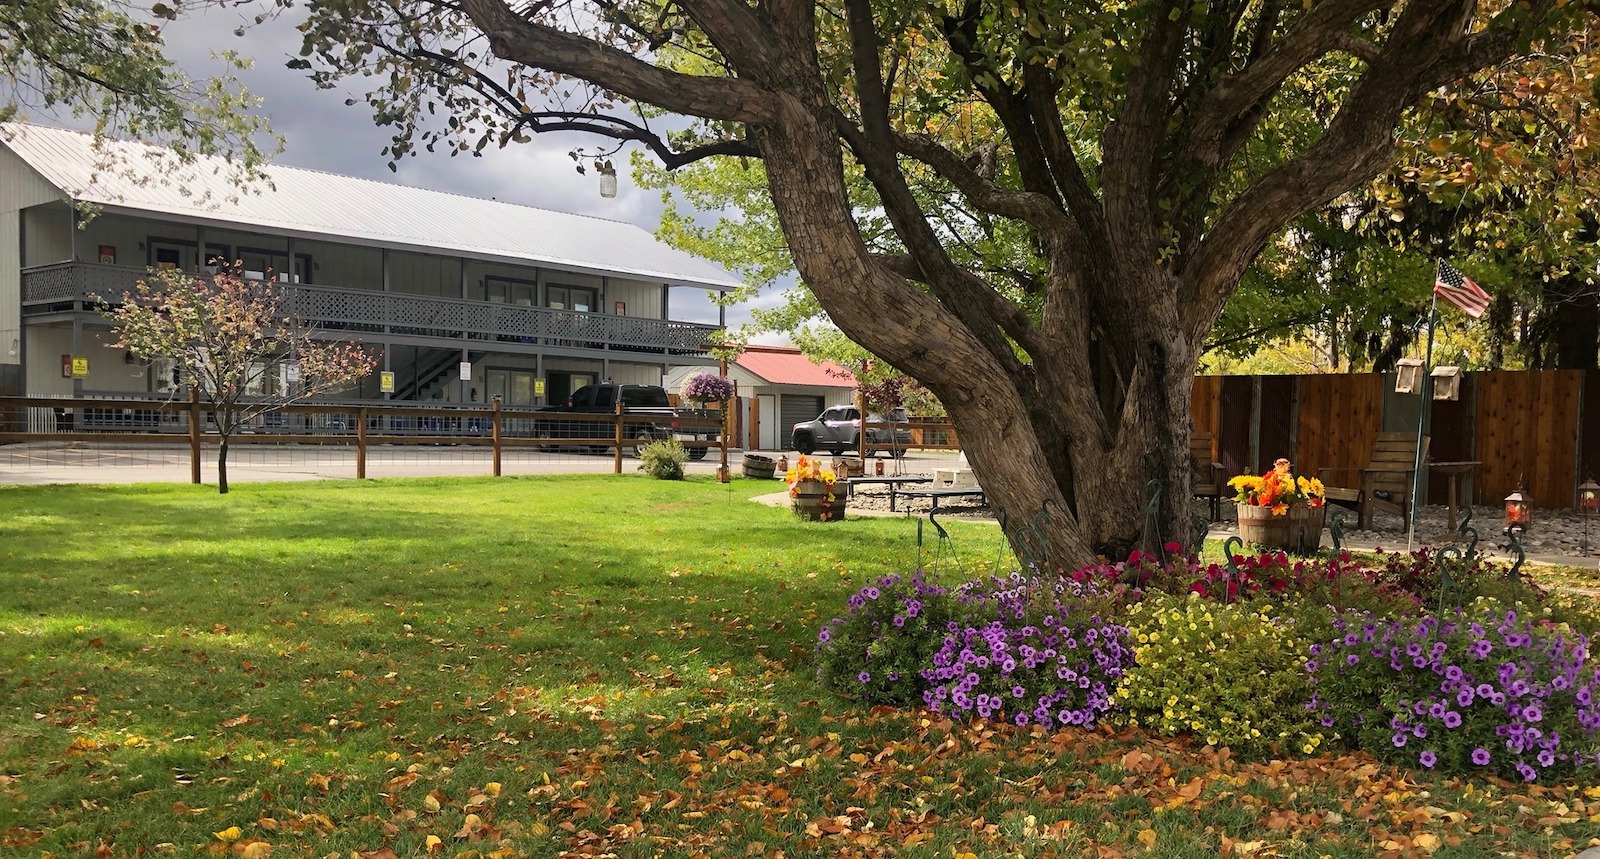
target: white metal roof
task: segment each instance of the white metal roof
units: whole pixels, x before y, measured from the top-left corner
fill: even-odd
[[[224,160],[212,157],[184,170],[181,182],[163,181],[159,174],[164,168],[151,157],[152,148],[140,143],[110,142],[123,164],[114,169],[96,169],[106,161],[106,152],[97,152],[90,135],[35,125],[7,124],[0,126],[0,142],[72,199],[100,205],[107,211],[166,216],[190,222],[274,232],[301,238],[330,238],[358,244],[416,250],[728,290],[741,284],[718,266],[667,245],[632,224],[280,165],[265,168],[271,184],[241,195]]]

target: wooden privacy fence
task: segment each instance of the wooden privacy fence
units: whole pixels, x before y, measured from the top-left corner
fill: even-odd
[[[375,404],[321,403],[277,407],[230,436],[229,445],[340,445],[355,448],[356,478],[365,479],[368,447],[375,445],[453,445],[486,447],[492,452],[492,474],[502,476],[501,454],[508,449],[545,450],[573,447],[612,451],[614,473],[621,473],[625,450],[640,443],[628,430],[648,421],[662,422],[660,415],[625,412],[620,405],[612,414],[549,413],[501,408],[498,399],[483,407],[414,407]],[[203,451],[219,442],[210,406],[197,400],[97,399],[0,397],[0,444],[51,442],[130,443],[189,447],[191,483],[200,483]],[[682,441],[687,449],[719,450],[724,464],[727,460],[727,438],[723,414],[680,415],[671,421],[673,431],[685,434],[716,434],[717,441]]]
[[[1475,461],[1480,464],[1462,482],[1460,502],[1495,506],[1521,482],[1538,507],[1571,507],[1579,482],[1600,474],[1600,371],[1489,371],[1464,374],[1459,400],[1429,402],[1430,459],[1434,461]],[[1418,394],[1396,393],[1393,374],[1280,376],[1208,376],[1195,378],[1191,412],[1197,432],[1210,432],[1216,441],[1216,460],[1223,463],[1226,476],[1264,471],[1279,456],[1291,458],[1298,473],[1313,475],[1321,468],[1366,467],[1378,432],[1416,431],[1422,403]],[[1447,483],[1444,475],[1430,475],[1423,498],[1428,503],[1446,503]]]

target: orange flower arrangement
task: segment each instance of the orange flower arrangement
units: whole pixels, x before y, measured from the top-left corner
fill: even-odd
[[[1286,516],[1292,506],[1321,507],[1325,504],[1325,490],[1320,480],[1292,475],[1290,461],[1284,457],[1275,461],[1273,470],[1259,477],[1251,475],[1240,475],[1229,481],[1229,486],[1235,489],[1237,503],[1248,505],[1270,507],[1274,516]]]
[[[799,484],[803,481],[812,480],[824,482],[827,486],[827,494],[824,500],[831,503],[834,499],[834,489],[837,477],[833,471],[823,468],[819,460],[809,458],[802,454],[795,465],[789,468],[785,474],[791,498],[797,496]]]

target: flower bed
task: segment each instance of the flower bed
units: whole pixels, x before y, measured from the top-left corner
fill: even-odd
[[[825,684],[842,693],[876,703],[922,706],[954,716],[1053,729],[1107,721],[1230,747],[1245,755],[1313,754],[1335,745],[1364,749],[1399,764],[1452,773],[1486,772],[1529,781],[1600,776],[1600,664],[1590,652],[1600,617],[1594,605],[1552,597],[1481,561],[1466,564],[1425,551],[1361,565],[1349,557],[1294,561],[1281,552],[1239,558],[1236,570],[1187,559],[1170,563],[1137,552],[1125,562],[1096,564],[1064,575],[1014,574],[946,586],[923,574],[884,578],[851,596],[847,614],[829,621],[818,635],[818,668]]]
[[[1471,613],[1458,609],[1443,616],[1391,621],[1366,614],[1340,618],[1335,627],[1339,635],[1324,645],[1313,646],[1307,668],[1315,679],[1316,693],[1307,707],[1321,714],[1321,725],[1348,733],[1362,748],[1397,762],[1452,771],[1485,770],[1531,782],[1546,774],[1568,778],[1580,769],[1600,766],[1600,665],[1590,656],[1590,638],[1555,624],[1535,624],[1512,611]]]

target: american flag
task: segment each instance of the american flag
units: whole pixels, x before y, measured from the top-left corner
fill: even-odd
[[[1433,293],[1459,308],[1475,319],[1480,317],[1492,301],[1490,295],[1469,278],[1448,263],[1440,260]]]

